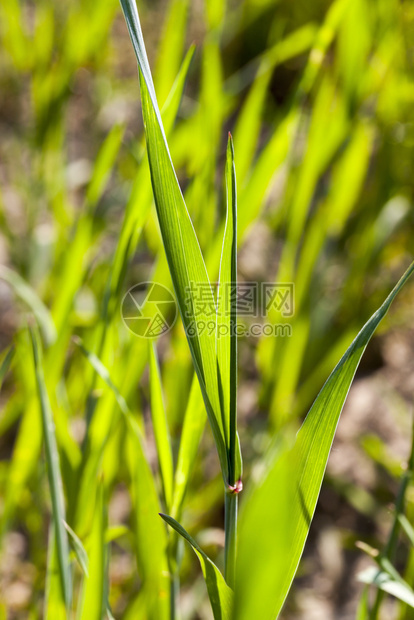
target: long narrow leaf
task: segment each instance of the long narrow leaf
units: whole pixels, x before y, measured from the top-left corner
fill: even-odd
[[[72,528],[66,523],[64,524],[69,536],[69,542],[72,548],[81,567],[84,574],[88,577],[89,573],[88,567],[89,565],[89,561],[87,553],[81,541]]]
[[[217,360],[220,394],[222,402],[223,422],[229,457],[229,484],[233,486],[238,482],[241,472],[236,472],[236,462],[240,462],[240,457],[236,458],[236,450],[238,446],[236,435],[237,422],[236,415],[237,379],[237,338],[236,334],[237,312],[237,197],[233,142],[229,133],[226,163],[226,191],[227,213],[220,266],[217,311],[216,334]]]
[[[196,542],[179,523],[169,516],[164,514],[159,514],[165,521],[190,544],[197,556],[200,562],[205,580],[215,620],[231,620],[232,616],[233,600],[233,592],[226,583],[223,576],[217,567],[203,551]]]
[[[168,620],[170,610],[170,582],[166,552],[167,548],[167,534],[164,526],[158,517],[159,502],[151,471],[137,435],[130,433],[129,440],[128,461],[131,479],[131,492],[134,511],[133,528],[135,534],[138,571],[142,580],[142,588],[141,592],[146,610],[145,616],[149,620]]]
[[[195,375],[194,377],[185,414],[174,480],[174,493],[171,514],[176,519],[180,519],[184,500],[190,477],[194,464],[206,421],[206,415],[202,396],[196,375]]]
[[[111,318],[120,296],[128,263],[133,253],[149,213],[152,200],[151,185],[147,159],[145,158],[140,167],[136,177],[129,201],[127,205],[124,219],[105,293],[103,313],[105,321]],[[177,115],[188,72],[196,47],[192,45],[187,53],[162,111],[162,116],[167,137],[172,128]]]
[[[163,487],[165,503],[168,509],[171,507],[173,488],[173,461],[171,445],[165,409],[164,405],[159,367],[154,343],[150,341],[149,348],[150,372],[150,391],[151,413],[156,444],[161,477]]]
[[[136,549],[139,573],[143,581],[142,594],[148,620],[167,620],[169,611],[169,589],[168,566],[166,554],[167,544],[167,537],[165,529],[159,521],[158,514],[160,509],[159,502],[152,473],[145,454],[142,433],[126,402],[113,382],[107,369],[97,357],[81,345],[81,350],[95,370],[114,394],[126,421],[128,432],[128,462],[131,478],[131,486],[134,509],[134,527],[136,539]]]
[[[163,240],[181,316],[189,338],[189,344],[207,408],[223,469],[227,473],[227,462],[218,391],[215,346],[215,339],[204,329],[200,334],[198,326],[215,318],[216,309],[213,294],[196,236],[171,164],[169,154],[165,146],[145,81],[140,79],[149,158],[155,199]],[[203,295],[201,302],[194,298],[198,291]],[[191,294],[191,287],[196,287],[195,295]]]
[[[155,82],[157,86],[157,90],[161,104],[165,99],[178,71],[182,55],[185,42],[189,0],[171,0],[169,4],[168,10],[160,42],[160,48],[158,53],[155,76]]]
[[[398,517],[398,521],[405,533],[410,542],[411,546],[413,546],[414,548],[414,529],[412,525],[408,519],[404,514],[400,514]]]
[[[80,338],[75,336],[73,340],[87,359],[96,372],[112,391],[121,410],[125,415],[129,415],[130,411],[128,405],[116,386],[113,383],[108,370],[96,355],[85,348]]]
[[[298,566],[316,505],[334,435],[343,406],[361,357],[371,337],[388,310],[393,300],[414,271],[414,262],[406,272],[382,305],[369,320],[352,343],[330,376],[316,399],[297,436],[294,446],[286,455],[274,460],[265,473],[261,482],[251,494],[242,511],[240,526],[238,568],[236,591],[236,620],[247,620],[253,617],[272,620],[279,614]],[[287,506],[283,500],[286,496],[281,485],[288,483],[291,495]],[[271,529],[264,527],[262,521],[272,525]],[[285,548],[287,552],[280,554],[280,548]]]
[[[72,582],[70,564],[68,539],[65,527],[65,509],[58,451],[56,442],[54,422],[46,389],[42,366],[40,345],[37,333],[31,328],[30,333],[32,343],[34,364],[37,387],[42,417],[47,464],[47,468],[52,504],[53,518],[60,576],[65,604],[68,610],[70,606],[72,595]]]
[[[55,529],[53,520],[49,527],[48,545],[47,552],[47,565],[44,604],[44,620],[67,620],[67,609],[65,603],[65,599],[62,587],[62,581],[60,577],[59,563],[59,559],[57,550]]]
[[[216,361],[215,340],[208,331],[198,327],[215,317],[216,311],[215,300],[197,238],[178,183],[167,144],[144,45],[138,14],[135,4],[132,0],[121,0],[127,24],[138,62],[140,79],[142,107],[153,190],[163,242],[181,315],[186,331],[195,369],[198,375],[210,422],[217,447],[224,478],[228,480],[228,465],[218,387]],[[202,291],[202,303],[197,303],[196,293]]]
[[[93,520],[91,530],[88,541],[89,575],[84,577],[80,607],[80,620],[101,620],[106,608],[105,594],[106,564],[106,547],[105,542],[106,518],[106,511],[104,499],[104,491],[103,482],[100,480],[96,495],[96,501]]]
[[[115,125],[106,138],[97,156],[91,179],[89,183],[86,195],[86,199],[87,205],[92,206],[96,204],[103,192],[119,151],[121,144],[125,128],[121,125]]]

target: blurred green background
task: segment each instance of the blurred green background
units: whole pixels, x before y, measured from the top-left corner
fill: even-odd
[[[239,278],[247,282],[294,282],[295,304],[291,338],[245,338],[240,341],[239,418],[246,479],[276,430],[293,419],[303,417],[339,357],[412,259],[414,176],[414,3],[394,0],[277,1],[273,0],[156,0],[138,3],[159,102],[165,104],[190,44],[196,45],[179,111],[171,117],[168,143],[212,280],[217,279],[224,218],[223,173],[227,131],[234,135],[239,197]],[[124,328],[119,309],[124,294],[134,284],[152,279],[171,287],[153,206],[140,110],[136,63],[118,1],[4,1],[0,7],[0,347],[3,355],[13,342],[16,352],[0,396],[0,618],[40,618],[44,598],[50,504],[42,447],[42,434],[26,327],[33,313],[41,327],[45,350],[45,375],[54,413],[70,524],[81,538],[89,532],[98,480],[103,479],[111,526],[126,526],[115,530],[109,563],[109,599],[115,618],[136,618],[141,583],[135,560],[134,507],[130,492],[133,459],[126,459],[126,435],[114,397],[97,378],[71,338],[76,334],[103,360],[146,434],[149,461],[156,472],[148,399],[147,345]],[[359,539],[381,546],[389,530],[389,511],[409,449],[414,369],[413,284],[401,296],[366,354],[343,416],[305,556],[283,617],[287,619],[354,619],[361,587],[355,577],[366,561],[354,543]],[[223,542],[221,478],[209,428],[204,434],[184,508],[184,524],[220,563]],[[192,364],[180,321],[159,343],[164,394],[173,442],[178,443],[192,378]],[[181,618],[211,618],[196,560],[186,551],[183,559]],[[414,582],[414,561],[404,544],[397,559]],[[386,603],[384,618],[414,618],[391,602]],[[408,512],[413,513],[414,493],[409,489]]]

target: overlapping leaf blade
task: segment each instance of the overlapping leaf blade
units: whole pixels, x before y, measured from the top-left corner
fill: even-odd
[[[172,163],[165,136],[144,44],[138,15],[135,4],[132,0],[121,0],[128,28],[137,58],[139,67],[142,107],[153,190],[163,242],[178,303],[181,315],[188,337],[189,344],[216,444],[224,478],[228,480],[228,462],[220,403],[217,373],[215,339],[207,330],[198,329],[200,324],[205,324],[211,319],[215,320],[216,308],[214,296],[196,235],[181,192]],[[197,303],[197,297],[202,294],[202,303]]]
[[[212,315],[215,319],[215,301],[197,239],[182,197],[150,98],[146,83],[140,74],[144,119],[147,137],[147,145],[155,199],[163,241],[182,318],[187,331],[194,336],[189,336],[189,343],[195,366],[206,401],[214,434],[224,469],[227,470],[223,437],[223,427],[220,415],[220,407],[218,395],[215,348],[215,341],[205,329],[201,334],[197,328],[201,322],[206,323]],[[190,292],[192,286],[203,295],[202,303],[198,304]]]
[[[84,574],[87,578],[89,575],[89,570],[88,568],[89,564],[89,560],[86,551],[82,542],[71,527],[66,523],[64,524],[69,536],[69,542],[81,568]]]
[[[229,457],[229,485],[235,485],[241,473],[239,470],[236,474],[236,462],[240,462],[240,457],[235,458],[238,445],[236,434],[237,376],[237,338],[236,334],[237,312],[237,195],[233,142],[229,134],[226,162],[226,191],[227,215],[223,241],[219,278],[216,331],[217,365],[225,439]]]

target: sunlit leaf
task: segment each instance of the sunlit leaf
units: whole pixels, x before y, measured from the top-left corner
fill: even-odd
[[[236,462],[240,463],[240,456],[236,456],[236,450],[240,449],[236,438],[237,418],[236,410],[237,404],[237,338],[236,334],[237,318],[237,296],[236,292],[237,280],[237,195],[233,143],[229,134],[227,149],[226,172],[226,185],[227,215],[222,250],[219,278],[216,327],[217,366],[219,377],[219,385],[223,416],[223,424],[226,444],[229,448],[229,484],[233,486],[237,483],[241,475],[241,471],[236,471]]]
[[[346,352],[326,382],[314,403],[297,435],[293,448],[269,464],[257,486],[250,494],[243,508],[240,521],[239,551],[235,602],[236,601],[235,619],[247,620],[255,616],[272,620],[279,614],[298,566],[309,530],[315,509],[335,432],[344,403],[360,360],[369,341],[396,296],[414,271],[413,263],[381,306],[368,321]]]

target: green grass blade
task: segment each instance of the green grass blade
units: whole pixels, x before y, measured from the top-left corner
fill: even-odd
[[[124,536],[130,532],[129,528],[125,525],[113,525],[115,526],[108,527],[106,531],[105,538],[105,543],[109,543],[123,536]]]
[[[143,109],[147,134],[149,158],[155,197],[163,240],[180,311],[187,333],[195,335],[189,337],[189,343],[195,366],[206,403],[223,470],[227,473],[227,463],[218,392],[215,344],[215,340],[205,329],[200,335],[198,325],[207,323],[209,319],[215,320],[215,302],[199,246],[171,165],[168,152],[165,148],[144,80],[140,79]],[[204,294],[203,304],[198,304],[194,297],[189,295],[192,283]]]
[[[3,535],[8,525],[9,520],[13,518],[13,513],[30,476],[33,472],[38,462],[42,444],[42,424],[36,391],[35,378],[31,365],[26,364],[32,355],[32,347],[26,330],[22,330],[16,336],[16,351],[14,377],[20,377],[22,387],[21,394],[24,398],[26,403],[13,449],[13,454],[8,469],[7,479],[8,483],[5,490],[3,510],[0,521],[0,536]]]
[[[131,480],[131,491],[134,509],[134,522],[135,544],[138,566],[138,570],[143,581],[142,591],[148,620],[168,620],[169,614],[169,588],[168,567],[166,555],[167,543],[167,537],[165,529],[160,522],[158,518],[160,507],[154,480],[144,449],[144,440],[141,431],[126,402],[113,382],[107,369],[97,357],[80,344],[81,350],[97,373],[114,394],[118,404],[125,418],[128,431],[128,463]]]
[[[184,58],[165,103],[162,108],[161,113],[166,135],[168,137],[173,128],[174,123],[178,113],[188,73],[196,49],[195,45],[191,45]]]
[[[217,567],[203,551],[196,542],[176,520],[169,516],[164,514],[159,514],[163,519],[167,523],[190,544],[199,559],[205,580],[215,620],[231,620],[232,616],[233,600],[233,592],[226,583],[223,576]]]
[[[352,343],[326,382],[314,403],[298,433],[294,446],[286,455],[273,461],[268,467],[260,484],[252,493],[241,514],[239,543],[238,570],[236,589],[236,620],[246,620],[254,616],[271,620],[278,615],[288,592],[302,554],[316,505],[335,431],[348,392],[360,360],[369,341],[396,296],[414,271],[414,262],[406,272],[382,305],[369,320]],[[282,502],[278,494],[287,494],[282,485],[289,483],[291,498]],[[264,522],[274,525],[271,529],[264,527]],[[280,548],[286,548],[286,553],[280,554]],[[254,538],[254,546],[248,541]]]
[[[168,13],[166,17],[162,35],[157,59],[155,75],[155,81],[159,98],[161,104],[165,101],[179,69],[185,43],[188,12],[189,0],[171,0],[168,9]]]
[[[13,346],[6,351],[6,352],[0,364],[0,389],[1,389],[4,379],[9,369],[14,356],[15,350]]]
[[[369,616],[369,589],[366,585],[361,595],[356,614],[356,620],[368,620]]]
[[[240,472],[236,472],[236,463],[240,461],[236,455],[238,444],[236,436],[237,420],[236,412],[237,400],[237,338],[236,334],[237,316],[237,297],[236,293],[237,279],[237,194],[233,142],[229,134],[226,162],[226,193],[227,213],[220,265],[217,309],[216,344],[220,394],[222,403],[223,421],[226,444],[229,456],[229,483],[232,487],[237,483]]]
[[[130,0],[121,0],[121,5],[123,10],[129,33],[137,59],[140,70],[143,76],[149,92],[150,97],[154,107],[154,112],[156,116],[162,132],[163,134],[162,121],[158,106],[151,72],[145,48],[141,27],[136,4]]]
[[[158,361],[154,342],[149,342],[149,349],[150,371],[150,392],[151,414],[157,451],[165,502],[168,509],[170,509],[172,500],[173,488],[173,461],[171,443],[166,414],[163,399],[160,373]]]
[[[76,223],[76,227],[58,274],[59,280],[65,283],[65,286],[59,287],[53,304],[52,313],[59,334],[67,325],[67,319],[77,292],[82,285],[88,265],[86,259],[92,241],[94,221],[94,210],[103,193],[120,148],[124,130],[123,126],[117,125],[111,131],[106,138],[98,153],[88,188],[84,206]]]
[[[69,543],[75,554],[81,568],[86,577],[89,577],[89,561],[88,556],[82,542],[71,527],[66,523],[64,523],[66,529],[69,537]]]
[[[113,383],[108,370],[96,355],[85,348],[80,338],[75,336],[73,339],[74,343],[78,346],[83,354],[87,359],[96,372],[112,391],[121,410],[126,415],[130,415],[130,411],[128,405],[116,386]]]
[[[239,238],[243,238],[248,228],[259,214],[264,204],[267,193],[276,174],[288,157],[299,125],[300,115],[298,108],[292,108],[273,134],[266,145],[260,153],[249,178],[249,182],[240,190],[239,200],[238,217]]]
[[[91,517],[90,486],[94,484],[105,452],[111,451],[111,439],[122,424],[119,410],[110,394],[104,394],[103,398],[98,398],[95,411],[85,437],[83,457],[78,478],[76,499],[73,503],[70,521],[78,535],[84,537],[88,530]],[[122,393],[130,395],[144,370],[147,360],[147,342],[140,340],[132,344],[132,341],[123,353],[124,365],[117,364],[112,369],[117,382],[117,386],[106,368],[94,354],[90,354],[86,350],[82,351],[91,365],[96,371],[98,376],[104,381],[104,390],[107,385],[112,392],[119,407],[126,420],[129,429],[131,423],[135,421],[132,417],[125,399],[118,388],[118,383],[122,388]]]
[[[114,259],[107,285],[104,300],[103,317],[105,323],[111,319],[120,298],[126,270],[130,259],[134,252],[145,223],[150,211],[152,200],[151,182],[147,158],[144,158],[136,176],[126,210],[119,239],[117,245]],[[162,116],[167,137],[171,131],[178,112],[188,72],[195,50],[195,46],[191,46],[185,57],[179,72],[162,110]]]
[[[52,503],[52,509],[60,576],[66,609],[70,608],[72,596],[72,581],[70,564],[68,539],[65,527],[65,509],[58,451],[56,441],[54,424],[48,396],[46,389],[42,366],[40,342],[37,333],[31,328],[30,333],[32,345],[36,381],[41,410],[45,444],[48,476]]]
[[[104,486],[102,481],[100,481],[97,490],[93,521],[87,545],[89,561],[89,577],[85,577],[83,581],[82,593],[79,616],[80,620],[101,620],[106,609],[106,591],[105,587],[106,571],[106,555],[107,549],[105,543],[106,519],[106,511],[104,497]]]
[[[262,55],[259,59],[254,60],[230,78],[228,86],[230,87],[234,84],[237,90],[250,80],[252,73],[256,72],[254,81],[247,95],[239,114],[234,132],[234,141],[237,154],[237,173],[240,185],[242,186],[254,158],[260,134],[263,111],[270,81],[276,66],[307,51],[312,45],[315,39],[316,28],[311,24],[307,24],[285,37]],[[259,66],[255,68],[259,61]]]
[[[131,0],[121,0],[126,20],[139,65],[142,107],[154,197],[164,246],[181,316],[186,330],[195,368],[198,375],[220,460],[224,479],[228,480],[228,467],[218,389],[215,344],[215,340],[208,331],[199,329],[200,322],[207,324],[210,319],[215,319],[216,306],[208,275],[195,232],[186,207],[173,167],[165,136],[145,49],[136,6]],[[203,292],[203,304],[197,304],[192,286]]]
[[[47,556],[47,565],[44,604],[44,620],[67,620],[68,616],[64,598],[64,594],[62,588],[62,582],[60,577],[59,564],[59,559],[57,551],[55,529],[52,521],[50,525],[49,530]]]
[[[239,182],[242,184],[246,177],[254,157],[260,133],[262,117],[262,111],[265,101],[270,78],[270,73],[263,76],[257,76],[246,98],[238,118],[234,133],[234,141],[236,146],[238,157],[238,167],[237,169]]]
[[[86,195],[86,204],[93,206],[97,203],[103,192],[119,151],[124,133],[125,129],[123,125],[115,125],[106,138],[97,156],[94,166],[92,176],[89,183]]]
[[[148,620],[168,620],[170,612],[170,582],[166,552],[167,546],[167,534],[165,528],[158,517],[159,507],[159,502],[151,470],[144,453],[138,433],[129,433],[128,460],[131,482],[131,491],[134,515],[133,522],[133,529],[135,536],[138,571],[142,581],[142,587],[141,594],[145,601],[145,606]]]
[[[414,548],[414,529],[412,525],[405,515],[401,513],[398,517],[398,521],[401,527],[405,533],[410,542],[410,543]]]
[[[345,13],[350,2],[349,0],[335,0],[331,4],[324,20],[317,33],[316,39],[311,51],[307,65],[298,89],[298,96],[302,96],[308,94],[314,85],[322,67],[323,67],[326,56],[336,35]]]
[[[204,404],[197,377],[194,376],[184,418],[183,426],[174,478],[174,493],[171,511],[172,515],[175,519],[180,519],[184,500],[188,485],[195,461],[206,422],[206,416]]]
[[[21,70],[26,71],[31,65],[32,59],[27,57],[32,55],[28,51],[31,46],[32,40],[26,35],[24,27],[23,10],[18,0],[12,0],[1,5],[0,10],[0,17],[3,25],[2,30],[2,45],[4,49],[8,51],[16,67]]]
[[[15,293],[32,311],[41,330],[47,344],[52,344],[56,339],[56,328],[48,308],[46,307],[32,287],[16,272],[0,264],[0,278],[9,284]]]

